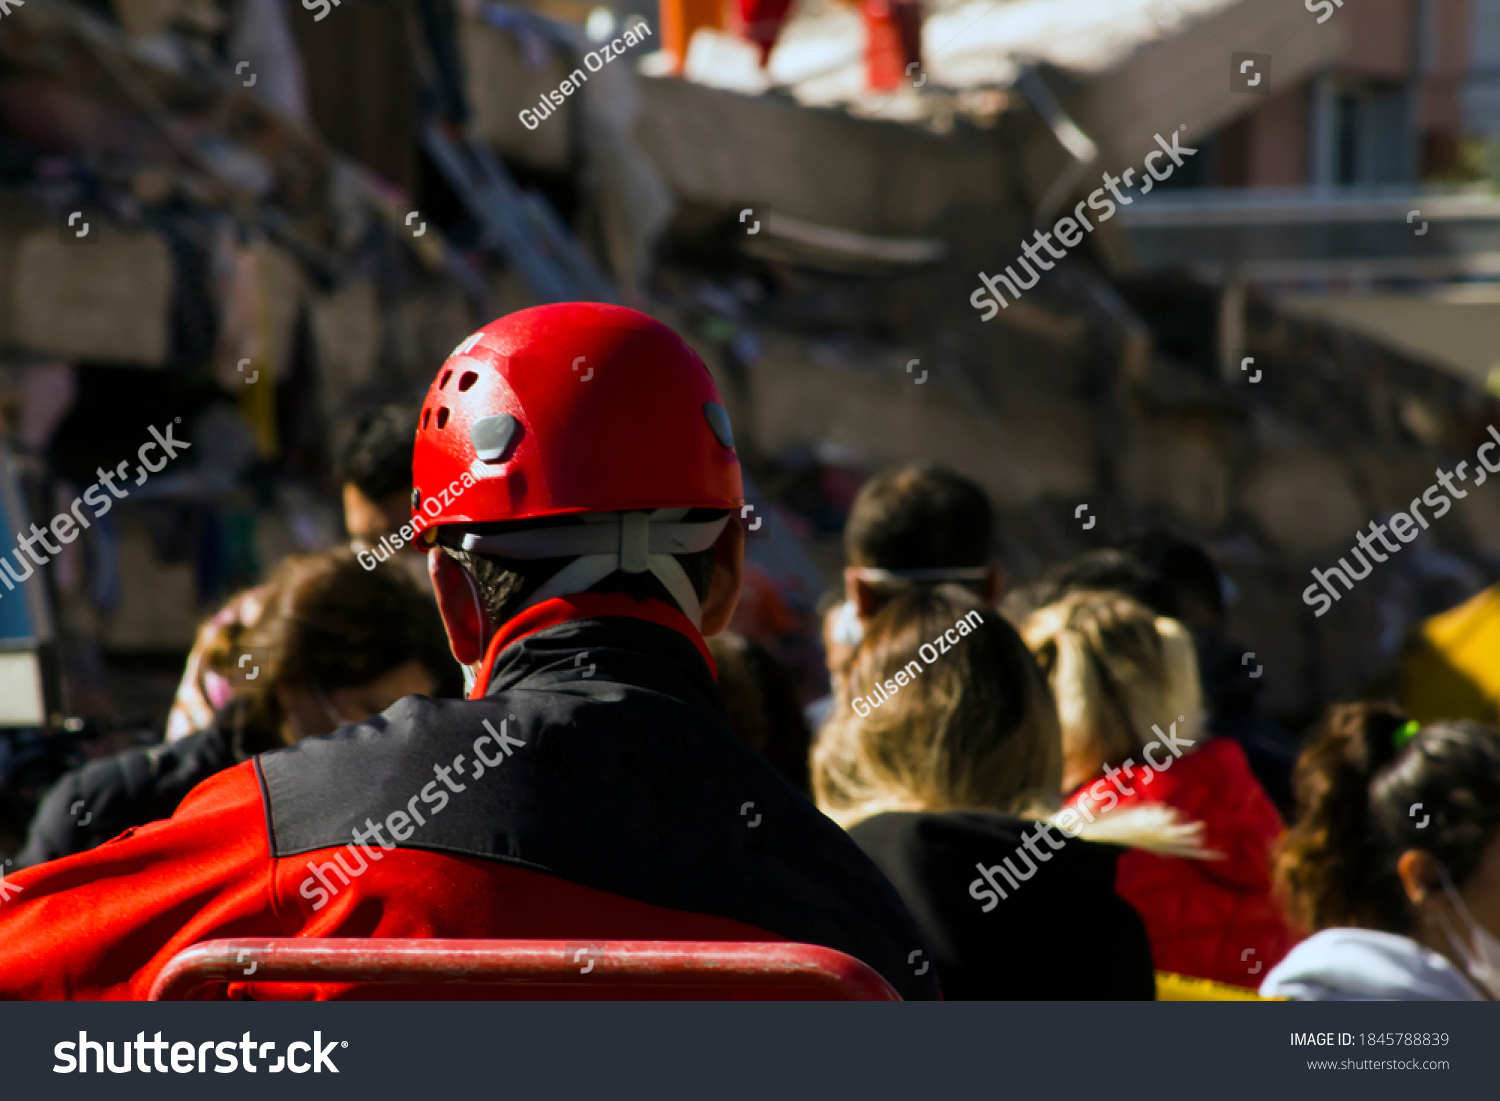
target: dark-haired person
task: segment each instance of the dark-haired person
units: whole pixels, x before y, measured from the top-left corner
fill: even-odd
[[[1297,764],[1296,783],[1300,814],[1279,848],[1275,878],[1294,921],[1313,933],[1266,976],[1260,994],[1303,1000],[1500,1000],[1500,730],[1465,719],[1418,725],[1390,705],[1352,704],[1335,707]]]
[[[970,589],[988,606],[997,602],[1004,577],[992,560],[992,510],[984,491],[974,482],[939,464],[913,463],[870,478],[856,494],[844,532],[846,597],[865,621],[896,594],[915,585],[955,583]]]
[[[1259,697],[1266,684],[1259,664],[1246,660],[1246,648],[1229,637],[1224,578],[1215,562],[1198,543],[1157,528],[1130,534],[1115,544],[1122,552],[1146,568],[1171,595],[1171,604],[1148,603],[1157,613],[1183,621],[1193,636],[1211,735],[1230,738],[1242,746],[1252,770],[1280,811],[1289,817],[1293,809],[1292,772],[1299,748],[1297,739],[1260,711]]]
[[[392,558],[389,536],[411,520],[411,471],[418,407],[405,403],[392,403],[369,410],[356,419],[338,464],[346,532],[352,549],[367,567]],[[168,717],[166,739],[170,743],[206,728],[229,697],[226,680],[207,658],[238,632],[253,626],[264,604],[264,586],[258,586],[234,595],[220,611],[200,625]],[[428,588],[424,550],[410,543],[393,558],[422,588]],[[456,695],[461,687],[457,670],[444,668],[434,692],[440,695]]]
[[[1297,740],[1260,712],[1257,698],[1265,683],[1259,671],[1245,661],[1245,649],[1228,637],[1223,577],[1212,559],[1199,545],[1158,527],[1126,535],[1111,547],[1094,550],[1048,568],[1040,577],[1009,592],[1001,609],[1015,622],[1023,622],[1032,612],[1076,592],[1109,591],[1122,593],[1161,616],[1184,623],[1192,635],[1206,710],[1206,723],[1209,733],[1238,741],[1257,779],[1280,811],[1292,813],[1291,774],[1297,751]]]
[[[1063,769],[1058,723],[1050,693],[1025,645],[1008,622],[960,586],[913,589],[896,597],[871,619],[813,755],[814,787],[819,807],[845,827],[901,894],[935,953],[933,961],[948,999],[1152,999],[1155,993],[1152,954],[1142,918],[1113,890],[1121,847],[1073,837],[1048,822],[1057,807]]]
[[[353,434],[339,456],[339,469],[345,525],[352,549],[385,562],[391,555],[391,536],[412,520],[412,466],[419,407],[413,403],[392,403],[368,411],[358,418]],[[405,539],[396,560],[426,584],[425,549]]]
[[[473,681],[466,701],[409,696],[377,717],[267,753],[215,775],[190,792],[173,817],[84,853],[14,874],[19,892],[0,908],[0,997],[141,997],[179,951],[202,940],[235,936],[807,942],[862,959],[905,997],[937,998],[937,980],[908,962],[926,947],[897,894],[857,846],[730,731],[704,639],[728,626],[743,576],[742,482],[730,424],[710,372],[688,345],[663,324],[630,308],[565,302],[524,310],[493,322],[462,343],[438,371],[421,411],[413,469],[413,508],[428,516],[429,570],[450,648]],[[256,997],[259,980],[246,975],[224,994]],[[341,997],[343,986],[312,983],[308,997]],[[611,987],[613,996],[646,996],[650,989]],[[573,988],[583,999],[604,993],[586,981]]]
[[[253,679],[244,679],[209,726],[184,738],[157,746],[134,748],[90,763],[63,776],[39,807],[16,866],[25,867],[94,848],[131,827],[170,816],[186,794],[207,777],[262,752],[377,715],[406,695],[430,695],[447,658],[440,622],[429,593],[392,565],[366,571],[347,550],[286,559],[257,594],[261,607],[253,627],[228,631],[215,643],[223,652],[208,655],[209,664],[233,668],[232,653],[251,654],[258,663]]]
[[[881,473],[863,483],[852,505],[843,535],[846,560],[843,601],[825,609],[823,626],[824,646],[835,695],[845,656],[860,642],[864,624],[898,593],[951,582],[969,589],[987,605],[994,606],[1003,587],[1003,573],[993,561],[993,517],[988,497],[976,483],[937,463],[911,463]],[[832,706],[832,696],[810,703],[806,712],[813,726],[821,726]]]
[[[1036,611],[1077,592],[1118,592],[1168,618],[1177,618],[1174,596],[1158,575],[1131,556],[1116,548],[1099,548],[1047,567],[1038,577],[1008,590],[1000,606],[1005,615],[1014,623],[1021,624]]]

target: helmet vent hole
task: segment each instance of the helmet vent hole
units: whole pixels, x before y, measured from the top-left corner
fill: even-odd
[[[457,389],[461,392],[469,390],[478,380],[478,376],[476,372],[466,371],[461,376],[458,383]]]
[[[437,419],[437,428],[440,430],[444,429],[449,418],[449,408],[443,407],[438,410]]]
[[[422,427],[424,430],[428,427],[431,417],[432,411],[430,407],[423,411],[422,420]]]
[[[451,378],[452,374],[452,370],[448,370],[444,372],[439,384],[439,390],[444,389]]]

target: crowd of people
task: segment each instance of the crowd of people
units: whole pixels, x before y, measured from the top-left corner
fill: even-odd
[[[1415,723],[1389,703],[1334,706],[1303,746],[1258,711],[1226,632],[1223,584],[1209,556],[1189,541],[1155,529],[1063,563],[996,599],[997,572],[990,562],[989,511],[978,488],[939,467],[916,465],[871,479],[856,499],[847,533],[846,600],[826,613],[833,697],[812,749],[814,792],[820,807],[846,827],[892,881],[933,945],[947,997],[1150,997],[1152,969],[1295,999],[1494,999],[1500,988],[1500,732],[1477,722]],[[985,624],[928,667],[918,649],[976,608]],[[948,502],[949,516],[933,516],[933,502]]]
[[[707,369],[671,330],[628,309],[574,303],[525,311],[497,321],[454,352],[421,407],[393,407],[364,419],[346,455],[344,501],[352,547],[286,560],[264,584],[236,597],[199,632],[164,744],[94,762],[64,777],[38,811],[0,925],[0,997],[139,997],[176,951],[214,935],[806,940],[864,960],[908,999],[1153,999],[1163,972],[1291,1000],[1500,999],[1500,730],[1462,718],[1418,723],[1387,702],[1339,703],[1301,740],[1261,713],[1229,630],[1223,578],[1203,548],[1166,530],[1139,532],[1012,587],[995,561],[992,509],[978,486],[939,465],[909,464],[868,480],[846,523],[843,587],[822,621],[830,693],[805,707],[769,648],[728,631],[745,566],[740,481],[730,425]],[[394,553],[388,538],[416,514],[427,530]],[[587,354],[597,380],[580,388],[569,366]]]

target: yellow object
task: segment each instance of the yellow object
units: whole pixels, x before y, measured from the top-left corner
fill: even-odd
[[[1264,998],[1251,989],[1169,972],[1156,971],[1156,1001],[1278,1001],[1286,999]]]
[[[1500,585],[1485,589],[1461,605],[1422,622],[1402,659],[1400,701],[1409,717],[1424,723],[1441,719],[1466,718],[1494,724],[1500,716]]]

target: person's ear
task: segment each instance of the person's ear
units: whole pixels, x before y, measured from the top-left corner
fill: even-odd
[[[1427,900],[1439,882],[1439,871],[1437,862],[1428,852],[1412,849],[1402,853],[1397,863],[1397,871],[1407,897],[1414,907],[1420,908]]]
[[[435,594],[438,607],[454,658],[462,665],[470,665],[483,660],[485,643],[493,632],[493,628],[476,594],[477,589],[468,573],[459,563],[440,548],[434,547],[428,551],[428,570]]]
[[[705,638],[717,635],[728,627],[738,602],[744,575],[744,530],[737,517],[731,516],[714,545],[714,569],[708,593],[701,603],[701,633]]]
[[[993,607],[997,606],[1004,592],[1006,579],[1003,569],[998,566],[991,566],[982,586],[982,598],[987,606]]]
[[[845,569],[845,589],[847,599],[853,602],[860,620],[868,620],[879,610],[880,602],[873,586],[853,574],[852,569]]]

